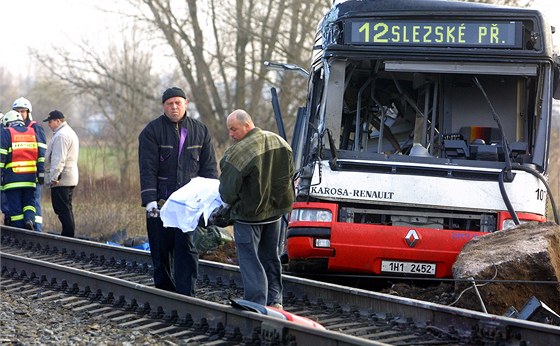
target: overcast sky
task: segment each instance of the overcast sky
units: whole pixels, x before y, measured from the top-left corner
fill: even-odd
[[[2,16],[0,34],[0,45],[2,53],[0,57],[0,65],[7,68],[17,75],[25,76],[30,73],[27,47],[29,46],[40,49],[50,50],[52,46],[68,46],[68,41],[78,41],[83,37],[95,39],[96,35],[105,38],[104,32],[106,28],[118,28],[118,21],[115,16],[99,11],[97,7],[114,10],[118,5],[122,6],[124,2],[112,0],[0,0],[0,12]],[[557,33],[553,36],[557,46],[560,46],[560,0],[535,0],[533,7],[542,10],[557,29]]]
[[[98,7],[109,9],[116,9],[119,1],[101,0],[0,0],[0,12],[2,16],[0,23],[0,47],[2,47],[2,53],[0,57],[0,64],[15,73],[25,75],[29,73],[28,47],[44,50],[51,50],[53,46],[69,47],[69,41],[79,42],[83,37],[94,38],[104,32],[106,28],[117,27],[115,16],[99,10]]]

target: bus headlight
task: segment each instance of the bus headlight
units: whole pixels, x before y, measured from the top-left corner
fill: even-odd
[[[330,239],[314,239],[314,246],[320,248],[329,248],[330,246]]]
[[[322,209],[294,209],[291,213],[290,221],[296,221],[319,222],[332,222],[332,213],[330,210]]]
[[[502,230],[507,230],[516,227],[515,223],[513,219],[505,219],[502,224]],[[520,225],[527,223],[527,221],[520,220]]]

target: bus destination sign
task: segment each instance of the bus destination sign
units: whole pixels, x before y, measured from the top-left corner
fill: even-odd
[[[404,46],[460,47],[487,48],[521,48],[522,44],[521,33],[522,23],[517,21],[486,21],[420,20],[393,20],[371,19],[366,21],[360,20],[354,20],[345,23],[345,43],[350,44]]]

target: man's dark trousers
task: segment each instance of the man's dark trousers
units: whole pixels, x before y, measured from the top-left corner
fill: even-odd
[[[62,186],[58,187],[51,187],[51,198],[54,211],[57,215],[62,225],[62,231],[61,235],[68,237],[74,237],[75,231],[75,225],[73,212],[72,205],[72,199],[74,188],[74,186]]]
[[[183,232],[178,228],[165,228],[162,221],[159,217],[147,217],[147,225],[150,248],[154,272],[154,281],[155,287],[169,291],[194,297],[196,280],[198,275],[198,252],[193,242],[193,232]]]

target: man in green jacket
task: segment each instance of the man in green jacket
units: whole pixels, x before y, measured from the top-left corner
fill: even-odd
[[[235,143],[227,149],[220,163],[221,174],[219,191],[223,201],[231,206],[230,215],[233,224],[239,264],[244,286],[244,299],[260,304],[282,308],[282,291],[281,264],[278,251],[282,225],[282,217],[291,211],[294,198],[292,179],[294,171],[292,151],[288,143],[278,135],[256,128],[250,116],[245,110],[235,110],[227,118],[228,133]]]

